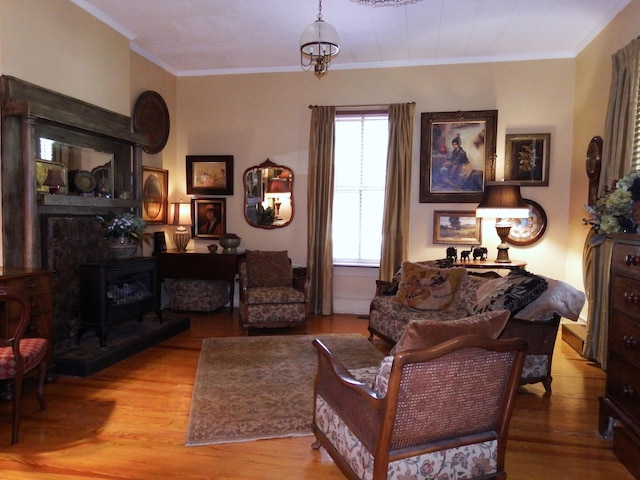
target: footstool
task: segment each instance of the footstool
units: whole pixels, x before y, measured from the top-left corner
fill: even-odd
[[[229,282],[225,281],[202,280],[196,279],[176,279],[171,284],[169,288],[170,296],[170,308],[174,310],[185,311],[194,311],[207,312],[216,310],[224,306],[229,300]]]

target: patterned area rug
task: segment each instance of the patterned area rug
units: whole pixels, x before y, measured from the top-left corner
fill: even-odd
[[[312,342],[314,338],[320,338],[341,362],[349,369],[377,365],[384,356],[364,336],[357,334],[327,334],[321,335],[210,338],[203,341],[192,399],[186,446],[192,446],[247,441],[270,438],[310,435],[313,406],[313,383],[317,368],[317,354]]]

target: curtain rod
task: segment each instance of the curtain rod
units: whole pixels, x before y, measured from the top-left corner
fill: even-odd
[[[337,105],[334,107],[339,108],[354,108],[358,107],[363,108],[385,108],[389,106],[389,104],[363,104],[359,105]],[[319,106],[317,105],[309,105],[308,107],[309,109]],[[415,105],[416,102],[406,102],[406,103]]]

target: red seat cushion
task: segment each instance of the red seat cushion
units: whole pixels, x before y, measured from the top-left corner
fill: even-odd
[[[25,338],[20,341],[20,351],[24,359],[24,372],[28,372],[37,366],[43,359],[45,355],[47,347],[47,340],[40,338]],[[0,350],[0,379],[9,379],[14,377],[16,373],[16,361],[11,347],[2,347]]]

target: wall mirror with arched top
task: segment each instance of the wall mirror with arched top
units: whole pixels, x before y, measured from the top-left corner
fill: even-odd
[[[245,197],[245,206],[244,211],[247,222],[254,227],[271,229],[287,226],[293,220],[294,210],[293,185],[294,181],[293,171],[287,167],[275,163],[267,159],[262,164],[246,169],[243,177]]]

